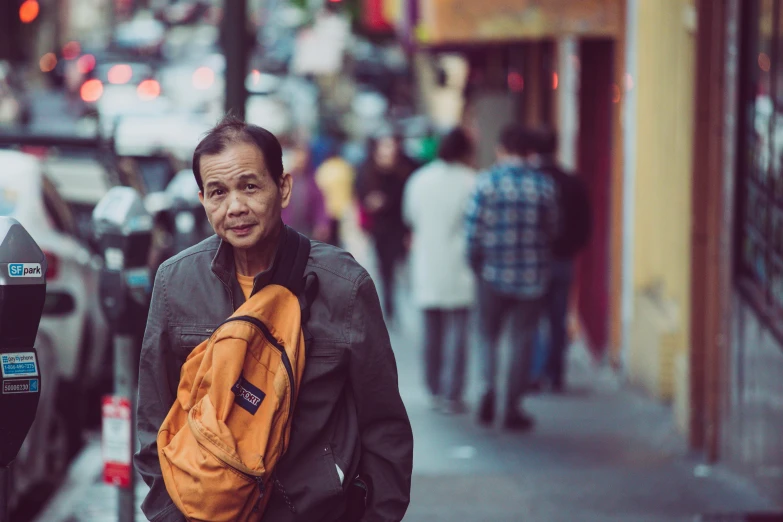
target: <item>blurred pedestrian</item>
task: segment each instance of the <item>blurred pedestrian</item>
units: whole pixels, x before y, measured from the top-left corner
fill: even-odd
[[[342,136],[334,136],[325,155],[325,159],[316,170],[315,180],[323,195],[327,214],[330,220],[329,243],[338,246],[342,246],[341,223],[353,203],[354,194],[355,172],[353,166],[341,156]]]
[[[357,182],[357,193],[360,199],[360,204],[368,221],[367,225],[375,247],[380,271],[384,310],[387,319],[391,321],[394,317],[394,284],[397,265],[404,257],[407,230],[402,217],[402,201],[404,186],[417,165],[403,153],[399,138],[392,136],[386,136],[369,140],[368,157],[360,172]]]
[[[570,295],[574,277],[574,260],[578,253],[588,244],[591,232],[592,216],[588,188],[583,178],[576,174],[566,172],[557,164],[556,155],[558,144],[557,135],[552,129],[544,128],[535,133],[535,155],[530,159],[533,166],[553,179],[556,186],[560,227],[559,232],[552,246],[552,261],[550,279],[550,288],[543,316],[549,327],[549,341],[543,375],[543,380],[557,393],[562,392],[565,385],[565,356],[568,345],[566,323]]]
[[[495,415],[498,342],[506,319],[510,318],[513,330],[512,341],[512,354],[503,425],[508,429],[526,430],[533,427],[534,421],[519,405],[528,384],[532,341],[544,304],[544,298],[549,287],[551,252],[557,229],[557,203],[554,183],[550,177],[527,166],[523,159],[532,150],[531,135],[527,130],[514,123],[502,131],[495,165],[479,176],[467,214],[468,259],[478,278],[478,301],[485,389],[479,406],[478,419],[481,424],[492,424]]]
[[[413,297],[415,303],[424,312],[424,356],[426,383],[435,405],[448,413],[463,413],[466,409],[462,400],[465,375],[469,312],[475,298],[474,277],[467,260],[465,235],[456,232],[463,228],[465,211],[475,183],[476,172],[469,166],[474,152],[473,145],[464,130],[457,128],[448,133],[439,144],[438,159],[413,173],[404,191],[403,208],[405,221],[412,231],[411,262]]]
[[[266,491],[271,496],[262,517],[266,520],[340,521],[377,520],[400,522],[409,504],[413,453],[413,436],[405,407],[400,397],[395,360],[373,280],[347,252],[312,240],[304,273],[315,276],[317,284],[304,325],[314,336],[306,341],[308,363],[298,390],[290,437],[285,443],[285,457],[277,464]],[[134,465],[150,488],[141,508],[148,519],[163,522],[185,522],[186,518],[176,507],[164,482],[157,442],[160,428],[176,399],[181,369],[190,353],[255,293],[293,269],[283,261],[296,258],[302,239],[299,233],[283,224],[280,212],[292,200],[292,176],[283,169],[281,144],[271,132],[228,116],[206,135],[194,151],[193,168],[201,202],[216,234],[163,263],[157,273],[142,348],[139,370],[137,421],[140,447],[134,458]],[[229,431],[246,422],[227,405],[223,419]],[[203,502],[206,507],[215,508],[209,481],[204,481]],[[196,475],[218,461],[192,462]],[[257,447],[246,454],[248,462],[255,455],[259,467],[265,463]]]
[[[300,143],[286,151],[284,162],[285,167],[292,176],[293,182],[291,203],[282,212],[282,218],[284,223],[306,236],[318,241],[327,242],[329,237],[330,229],[329,218],[325,208],[323,195],[315,180],[310,158],[310,152],[306,146]]]

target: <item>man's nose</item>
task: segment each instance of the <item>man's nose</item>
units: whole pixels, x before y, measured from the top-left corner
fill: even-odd
[[[234,192],[232,192],[229,197],[229,202],[228,215],[233,216],[242,215],[248,212],[248,208],[246,204],[245,199],[242,195]]]

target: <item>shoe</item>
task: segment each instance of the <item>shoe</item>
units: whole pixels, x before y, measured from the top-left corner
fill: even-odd
[[[535,423],[534,419],[525,413],[512,409],[506,414],[503,424],[504,429],[512,431],[529,431],[534,427]]]
[[[444,400],[441,405],[440,411],[445,414],[450,415],[458,415],[466,413],[468,409],[464,402],[461,400]]]
[[[483,425],[489,425],[493,423],[495,412],[495,393],[491,391],[485,393],[481,401],[478,416],[478,422]]]
[[[430,402],[431,408],[431,409],[437,411],[441,411],[443,408],[445,402],[444,398],[443,400],[440,396],[433,395],[435,396],[431,396]]]

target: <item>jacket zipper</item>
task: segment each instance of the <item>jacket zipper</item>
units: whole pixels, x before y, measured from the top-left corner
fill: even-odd
[[[220,449],[219,448],[207,446],[204,442],[201,430],[195,423],[190,415],[188,415],[188,421],[190,429],[199,445],[230,468],[242,475],[255,484],[259,491],[259,496],[254,507],[253,511],[258,511],[265,494],[265,488],[263,474],[258,474],[254,472],[235,459],[225,456],[222,451],[215,451]]]
[[[288,423],[290,423],[293,413],[293,401],[296,396],[296,391],[293,370],[288,356],[284,348],[278,342],[268,329],[264,323],[256,318],[249,316],[238,316],[227,319],[223,324],[231,322],[241,321],[251,323],[260,329],[270,344],[272,344],[281,354],[281,358],[289,379],[290,387],[290,391],[289,402],[291,410],[291,414],[289,414]],[[283,444],[283,451],[286,450],[285,444]]]

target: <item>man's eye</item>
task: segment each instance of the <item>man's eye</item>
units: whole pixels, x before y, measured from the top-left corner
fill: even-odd
[[[249,190],[256,190],[258,188],[257,185],[253,184],[248,184],[246,188]]]
[[[220,189],[214,189],[211,194],[213,197],[216,196],[220,196],[224,194],[224,190]]]

